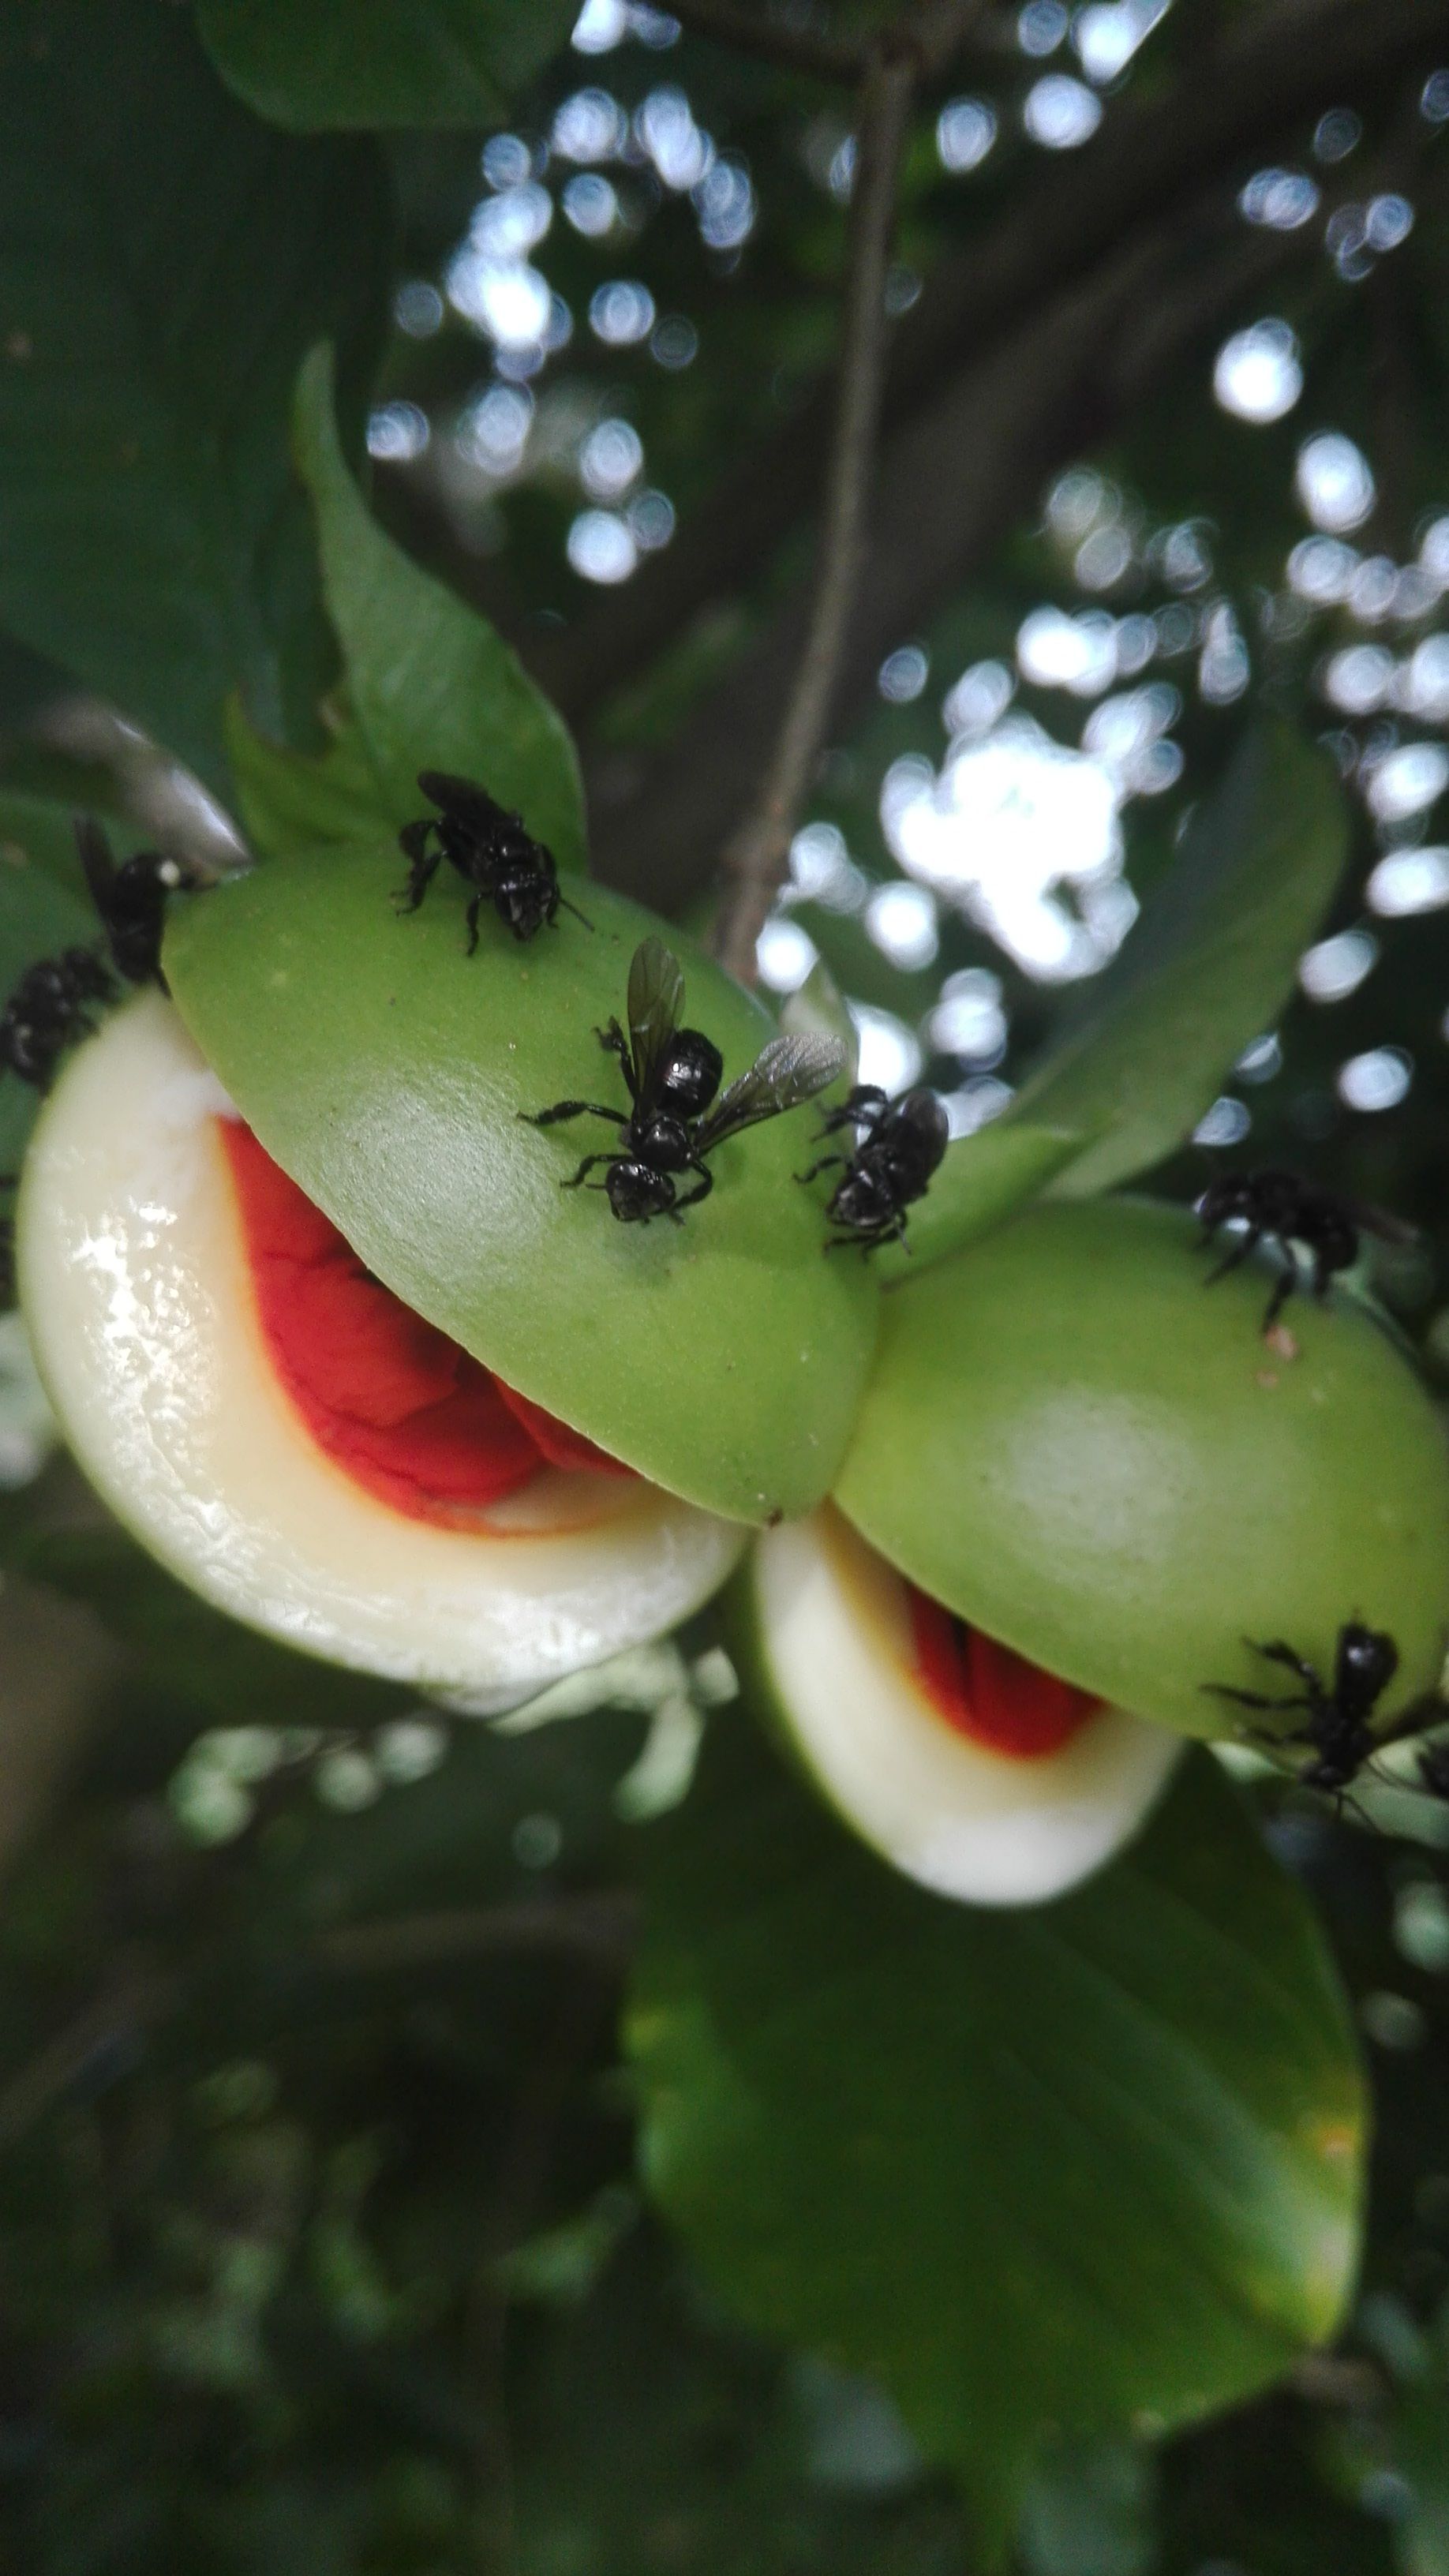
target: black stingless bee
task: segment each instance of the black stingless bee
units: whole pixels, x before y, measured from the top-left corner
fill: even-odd
[[[857,1132],[853,1151],[824,1155],[796,1178],[806,1184],[827,1168],[843,1169],[827,1207],[828,1220],[843,1230],[826,1242],[826,1251],[856,1245],[866,1252],[906,1237],[906,1207],[923,1196],[946,1151],[950,1129],[944,1105],[933,1090],[919,1086],[895,1102],[877,1085],[856,1085],[841,1106],[828,1113],[819,1134],[822,1139],[850,1127]]]
[[[530,940],[544,923],[555,928],[561,906],[592,929],[585,916],[561,893],[553,853],[526,831],[519,814],[505,810],[481,785],[429,769],[418,775],[419,790],[439,811],[406,826],[399,835],[400,845],[411,866],[407,884],[398,897],[399,909],[416,912],[440,864],[446,858],[473,891],[467,907],[468,955],[475,951],[479,941],[478,917],[484,903],[491,900],[499,919],[519,942]]]
[[[92,1005],[117,999],[119,984],[95,949],[76,946],[25,970],[0,1011],[0,1065],[42,1093],[48,1089],[62,1054],[78,1038],[93,1032]]]
[[[1207,1249],[1223,1225],[1238,1219],[1246,1229],[1204,1284],[1211,1285],[1244,1262],[1265,1237],[1276,1245],[1284,1263],[1265,1312],[1263,1330],[1268,1333],[1300,1280],[1293,1245],[1302,1245],[1313,1264],[1312,1294],[1320,1301],[1326,1297],[1332,1276],[1350,1267],[1358,1256],[1360,1232],[1368,1232],[1391,1244],[1412,1244],[1413,1231],[1384,1212],[1325,1189],[1289,1171],[1273,1168],[1219,1177],[1200,1196],[1194,1208],[1203,1228],[1199,1249]]]
[[[194,870],[176,858],[149,851],[138,852],[117,865],[105,832],[92,817],[79,817],[74,826],[78,851],[94,906],[101,921],[114,967],[125,982],[139,986],[151,981],[166,989],[160,961],[167,895],[196,890],[203,881]]]
[[[623,1132],[617,1149],[588,1154],[564,1187],[579,1187],[598,1164],[606,1165],[604,1181],[590,1184],[607,1192],[614,1216],[622,1222],[642,1222],[663,1214],[678,1222],[684,1209],[707,1198],[715,1182],[705,1158],[731,1135],[803,1103],[838,1076],[846,1056],[839,1041],[818,1035],[771,1038],[752,1065],[716,1097],[724,1068],[720,1051],[704,1033],[680,1025],[685,982],[678,959],[653,936],[637,947],[630,965],[627,999],[628,1035],[614,1018],[597,1034],[604,1049],[618,1057],[632,1105],[629,1112],[581,1100],[564,1100],[528,1119],[541,1128],[588,1114],[609,1121]],[[695,1185],[681,1196],[678,1181],[686,1171],[696,1176]]]
[[[1298,1774],[1302,1785],[1341,1796],[1386,1737],[1376,1734],[1371,1723],[1373,1710],[1398,1668],[1399,1654],[1393,1638],[1352,1619],[1339,1628],[1331,1683],[1326,1683],[1314,1665],[1284,1642],[1249,1643],[1257,1654],[1294,1674],[1302,1687],[1295,1692],[1277,1698],[1214,1683],[1204,1686],[1215,1695],[1259,1711],[1305,1710],[1304,1725],[1266,1740],[1308,1747],[1312,1757]]]
[[[77,846],[88,885],[104,932],[109,964],[99,944],[74,946],[25,970],[0,1011],[0,1065],[42,1092],[48,1088],[64,1050],[94,1029],[93,1006],[117,1000],[123,983],[164,985],[160,957],[166,897],[170,892],[195,889],[202,881],[185,863],[151,852],[139,852],[117,866],[104,830],[92,818],[78,818],[75,825]]]

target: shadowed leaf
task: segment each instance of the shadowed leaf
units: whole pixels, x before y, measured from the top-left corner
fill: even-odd
[[[630,2024],[645,2106],[644,2171],[722,2297],[750,2323],[880,2379],[926,2452],[958,2471],[988,2540],[1003,2539],[1045,2429],[1089,2435],[1187,2422],[1260,2388],[1338,2320],[1354,2261],[1363,2114],[1356,2052],[1327,1953],[1308,1908],[1206,1756],[1193,1762],[1141,1840],[1112,1868],[1059,1904],[1025,1911],[975,1911],[930,1897],[856,1848],[738,1722],[716,1723],[696,1793],[646,1838],[650,1905]]]
[[[583,865],[584,821],[577,761],[567,728],[492,627],[407,557],[373,521],[345,462],[333,417],[331,356],[320,348],[309,357],[299,384],[295,415],[296,457],[316,510],[327,605],[341,645],[351,706],[376,782],[380,819],[402,825],[427,810],[417,785],[418,771],[429,767],[477,779],[498,802],[521,813],[526,826],[566,867]]]
[[[230,97],[210,69],[183,11],[141,0],[38,0],[0,13],[0,302],[7,338],[0,378],[0,618],[16,640],[115,700],[213,784],[225,784],[221,706],[236,687],[271,733],[305,737],[328,655],[305,509],[289,477],[287,397],[303,352],[325,331],[344,349],[349,383],[375,327],[385,223],[379,158],[362,142],[298,143],[266,130]]]

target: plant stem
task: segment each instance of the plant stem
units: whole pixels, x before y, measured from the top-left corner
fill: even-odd
[[[865,517],[880,409],[887,330],[884,298],[900,164],[915,77],[913,58],[881,52],[873,56],[861,87],[837,404],[808,633],[757,807],[732,837],[721,859],[725,886],[714,942],[721,963],[744,982],[754,982],[757,937],[786,871],[791,834],[823,742],[863,551]]]
[[[875,44],[789,24],[731,0],[681,0],[672,13],[687,30],[740,52],[822,80],[860,84],[867,78]],[[929,77],[944,71],[987,11],[991,0],[920,0],[885,34],[884,45],[897,59],[911,58],[918,76]]]
[[[626,1892],[601,1890],[536,1901],[368,1921],[320,1933],[301,1955],[300,1965],[324,1977],[403,1974],[491,1957],[532,1955],[571,1958],[600,1977],[618,1977],[627,1967],[637,1926],[637,1906]],[[89,2066],[142,2053],[147,2033],[186,2005],[186,1980],[139,1949],[122,1953],[95,1995],[0,2088],[0,2154],[62,2102]]]

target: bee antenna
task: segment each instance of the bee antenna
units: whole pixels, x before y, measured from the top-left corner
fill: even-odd
[[[565,896],[560,894],[559,900],[562,907],[567,910],[593,933],[595,926],[582,911]]]

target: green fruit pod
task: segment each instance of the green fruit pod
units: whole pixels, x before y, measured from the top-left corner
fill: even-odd
[[[750,1705],[845,1824],[895,1868],[943,1897],[990,1908],[1033,1905],[1058,1897],[1100,1868],[1136,1834],[1185,1748],[1170,1730],[1088,1698],[974,1634],[962,1635],[829,1505],[810,1517],[763,1534],[735,1577],[724,1604],[731,1646]]]
[[[519,1414],[484,1376],[392,1302],[264,1156],[271,1208],[303,1217],[305,1258],[271,1267],[263,1295],[233,1155],[259,1152],[170,1004],[154,991],[137,997],[73,1055],[45,1106],[27,1157],[17,1219],[17,1273],[28,1330],[54,1408],[79,1462],[116,1515],[178,1576],[226,1612],[304,1650],[484,1709],[510,1704],[562,1674],[662,1632],[709,1598],[735,1562],[747,1533],[637,1477],[622,1477],[538,1415]],[[309,1380],[287,1374],[299,1346],[277,1333],[269,1300],[279,1288],[291,1330],[311,1319]],[[363,1421],[356,1368],[345,1365],[360,1330],[382,1400]],[[448,1477],[474,1478],[482,1466],[484,1486],[467,1501],[446,1499]],[[381,1357],[366,1337],[383,1309]],[[319,1400],[330,1370],[334,1409]]]
[[[562,1188],[585,1154],[617,1142],[617,1130],[591,1117],[541,1132],[526,1117],[567,1097],[628,1107],[618,1063],[600,1048],[597,1030],[623,1011],[632,951],[661,924],[606,888],[580,888],[592,928],[567,915],[521,945],[486,911],[476,954],[467,954],[463,889],[444,875],[416,914],[394,909],[400,864],[395,846],[379,842],[280,859],[173,909],[163,960],[176,1006],[197,1047],[262,1145],[392,1292],[514,1389],[667,1491],[709,1512],[756,1524],[808,1510],[829,1490],[846,1448],[873,1348],[878,1295],[862,1259],[824,1259],[822,1209],[795,1181],[813,1125],[807,1109],[776,1118],[726,1142],[712,1157],[714,1194],[680,1223],[619,1224],[599,1191]],[[667,933],[686,973],[686,1016],[723,1050],[726,1080],[747,1068],[773,1031],[767,1014],[681,933]]]
[[[1449,1450],[1433,1403],[1392,1334],[1352,1295],[1294,1299],[1271,1343],[1262,1337],[1266,1267],[1247,1265],[1209,1287],[1191,1221],[1182,1211],[1131,1199],[1041,1206],[886,1298],[879,1358],[835,1496],[840,1508],[879,1553],[966,1622],[1105,1702],[1201,1737],[1302,1726],[1302,1712],[1258,1716],[1214,1694],[1212,1684],[1279,1697],[1297,1685],[1254,1646],[1282,1640],[1329,1676],[1341,1625],[1356,1618],[1393,1636],[1400,1665],[1375,1714],[1383,1721],[1437,1683],[1449,1634]]]

